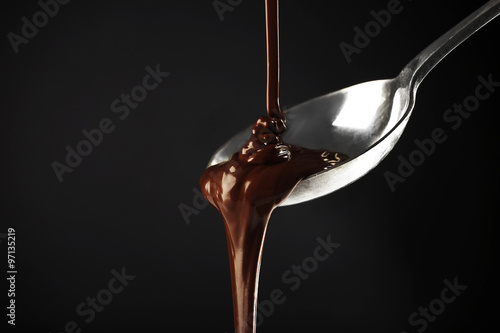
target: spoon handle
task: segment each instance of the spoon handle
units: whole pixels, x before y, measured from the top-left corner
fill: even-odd
[[[414,58],[400,73],[399,77],[403,82],[407,82],[409,90],[413,92],[413,99],[419,85],[427,75],[439,62],[464,41],[500,14],[500,0],[491,0],[474,12],[430,45]]]

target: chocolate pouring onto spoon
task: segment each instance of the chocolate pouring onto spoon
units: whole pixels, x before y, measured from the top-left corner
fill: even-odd
[[[267,115],[258,119],[251,129],[251,135],[244,146],[232,155],[230,159],[207,168],[200,179],[200,187],[203,195],[220,213],[224,222],[227,239],[231,276],[235,329],[235,333],[245,333],[256,332],[257,318],[257,294],[263,246],[270,217],[275,208],[283,202],[301,180],[311,175],[340,166],[349,158],[344,153],[309,149],[287,143],[281,139],[287,133],[286,117],[279,107],[279,47],[278,0],[266,0],[267,70]]]
[[[331,193],[357,180],[378,165],[388,154],[396,144],[406,126],[414,107],[418,87],[430,71],[456,47],[500,14],[500,0],[491,0],[466,18],[430,45],[413,59],[400,73],[396,78],[365,82],[310,100],[285,111],[288,129],[283,136],[283,142],[307,148],[343,152],[350,157],[349,161],[335,168],[319,172],[302,180],[279,206],[292,205],[311,200]],[[207,165],[214,165],[227,160],[247,142],[250,136],[250,129],[246,129],[235,136],[217,150]]]
[[[500,13],[500,0],[489,2],[431,45],[406,66],[395,79],[367,82],[314,99],[284,112],[279,107],[279,47],[278,0],[266,0],[267,74],[267,115],[260,118],[251,128],[237,135],[217,151],[200,179],[200,187],[203,195],[219,212],[223,218],[226,232],[230,265],[235,329],[236,333],[256,333],[258,283],[264,242],[270,217],[276,207],[307,201],[332,192],[356,180],[373,168],[389,153],[403,132],[413,108],[418,86],[433,67],[458,45]]]

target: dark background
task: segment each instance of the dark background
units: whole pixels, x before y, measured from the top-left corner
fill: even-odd
[[[215,209],[206,207],[186,223],[177,206],[182,203],[191,206],[200,175],[215,149],[265,112],[265,38],[264,1],[245,0],[221,21],[210,1],[71,1],[15,55],[6,35],[10,32],[20,34],[23,15],[29,18],[40,9],[36,1],[11,1],[2,5],[0,52],[3,84],[0,123],[2,165],[1,190],[1,234],[11,227],[16,229],[17,282],[16,287],[16,329],[26,332],[62,332],[67,321],[76,321],[83,332],[233,332],[232,305],[226,242],[223,224]],[[269,226],[262,266],[259,298],[267,300],[272,289],[283,289],[287,298],[259,328],[258,332],[417,332],[408,322],[409,315],[440,296],[444,278],[469,286],[425,331],[429,332],[482,332],[495,323],[498,310],[498,260],[494,257],[497,235],[494,228],[498,220],[498,118],[500,91],[495,92],[456,132],[442,120],[443,112],[474,92],[479,74],[500,81],[498,43],[500,24],[498,18],[465,42],[432,71],[420,87],[413,116],[397,146],[379,166],[357,182],[333,194],[314,201],[277,210]],[[362,27],[371,20],[370,11],[385,9],[389,1],[362,1],[290,0],[281,2],[282,105],[289,106],[360,82],[396,76],[408,60],[486,1],[401,1],[404,8],[348,65],[339,48],[340,41],[352,43],[355,25]],[[384,171],[397,172],[399,154],[406,157],[415,149],[414,140],[428,138],[434,128],[442,127],[450,137],[392,194],[384,178]],[[74,146],[84,138],[80,131],[96,128],[99,121],[109,116],[117,128],[59,184],[50,164],[55,160],[64,163],[66,145]],[[156,66],[171,74],[123,122],[110,109],[111,102],[142,82],[146,66]],[[112,276],[110,270],[123,268],[136,278],[88,325],[75,313],[76,306],[106,287]],[[317,237],[328,237],[342,246],[292,293],[280,277],[284,272],[313,254]],[[2,324],[6,323],[7,285],[2,283]],[[0,239],[1,258],[6,258],[6,239]],[[219,130],[212,131],[217,124],[225,125]]]

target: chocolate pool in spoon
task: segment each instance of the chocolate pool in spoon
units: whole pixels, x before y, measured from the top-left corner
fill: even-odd
[[[257,296],[262,251],[268,223],[273,210],[286,199],[300,181],[313,174],[339,166],[347,160],[347,155],[340,152],[331,152],[324,150],[311,150],[283,142],[282,136],[286,131],[286,118],[279,105],[279,39],[278,0],[266,0],[267,48],[267,116],[260,117],[252,127],[250,140],[227,161],[208,167],[199,181],[203,195],[221,213],[225,225],[229,255],[232,286],[235,333],[256,332]]]

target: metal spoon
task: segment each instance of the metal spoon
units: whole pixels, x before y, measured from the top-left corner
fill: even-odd
[[[434,42],[413,59],[400,73],[397,77],[392,79],[371,81],[355,85],[305,102],[286,111],[287,129],[283,137],[284,142],[312,149],[318,149],[345,153],[351,158],[348,162],[333,169],[312,175],[301,181],[281,206],[296,204],[314,199],[333,192],[359,179],[379,164],[393,148],[404,130],[414,107],[417,89],[422,81],[433,68],[454,49],[473,34],[500,14],[500,0],[491,0]],[[250,127],[235,136],[215,152],[207,167],[226,161],[250,139]]]

